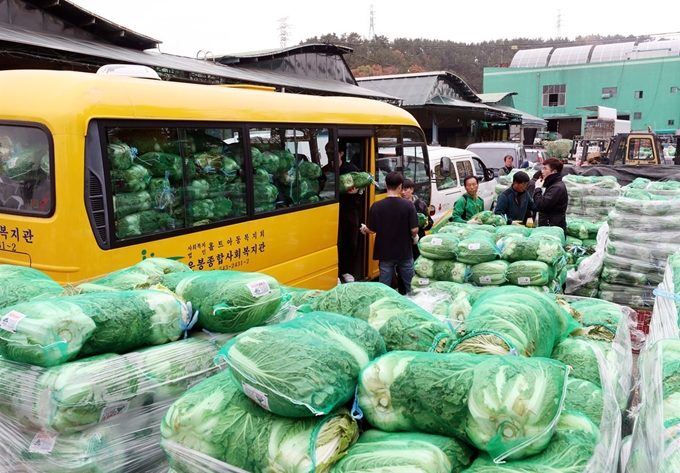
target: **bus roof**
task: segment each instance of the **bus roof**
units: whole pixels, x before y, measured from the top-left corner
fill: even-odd
[[[354,125],[389,124],[419,126],[410,113],[395,106],[374,100],[348,97],[322,97],[231,87],[163,81],[65,71],[14,70],[0,72],[0,97],[3,120],[33,121],[47,125],[54,133],[78,133],[84,135],[89,121],[95,118],[120,119],[160,119],[208,121],[270,122],[283,120],[287,122],[318,124],[329,123]],[[75,115],[80,121],[74,131],[72,119]]]

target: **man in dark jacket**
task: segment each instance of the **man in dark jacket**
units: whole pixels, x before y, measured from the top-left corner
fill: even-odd
[[[513,176],[513,181],[511,186],[499,195],[494,213],[505,217],[509,225],[514,222],[521,223],[526,223],[527,212],[536,210],[535,204],[531,197],[526,191],[529,181],[529,177],[524,171],[518,171]]]
[[[536,182],[533,196],[539,215],[538,226],[556,226],[562,228],[566,234],[566,212],[568,204],[568,195],[566,187],[562,180],[562,175],[563,163],[559,160],[554,158],[550,158],[543,162],[542,174],[542,178]]]
[[[385,179],[387,191],[387,197],[372,204],[369,212],[368,225],[361,226],[361,232],[365,234],[376,234],[373,256],[373,260],[379,260],[379,281],[391,287],[395,265],[397,268],[407,295],[411,292],[411,281],[414,275],[412,245],[418,242],[418,218],[414,204],[401,197],[401,192],[404,180],[403,175],[398,172],[390,172]]]

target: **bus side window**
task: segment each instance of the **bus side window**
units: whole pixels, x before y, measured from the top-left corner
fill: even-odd
[[[11,211],[28,215],[48,215],[52,210],[52,179],[50,146],[46,132],[34,126],[14,125],[0,125],[0,207]]]
[[[313,149],[318,149],[317,136],[329,136],[328,130],[311,128],[253,128],[249,129],[251,144],[251,158],[253,167],[254,179],[255,213],[261,213],[319,202],[334,197],[334,192],[329,198],[327,193],[333,189],[332,185],[326,187],[329,180],[319,164],[308,159]]]
[[[133,128],[114,127],[107,130],[107,153],[109,160],[117,240],[188,227],[200,226],[230,218],[246,215],[246,188],[242,173],[242,147],[234,137],[239,131],[230,129]]]

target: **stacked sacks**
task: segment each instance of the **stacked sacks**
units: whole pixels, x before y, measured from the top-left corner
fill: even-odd
[[[219,221],[225,218],[245,214],[245,205],[237,205],[245,200],[245,182],[240,175],[243,158],[226,148],[221,140],[203,135],[189,136],[181,143],[177,137],[170,136],[157,129],[119,129],[107,146],[114,192],[113,199],[117,239],[123,239],[155,232]]]
[[[567,209],[567,217],[573,217],[588,220],[595,222],[604,219],[614,207],[615,202],[622,192],[621,187],[614,176],[589,176],[567,175],[563,178],[569,197],[569,205]]]
[[[507,284],[540,288],[549,292],[560,292],[566,278],[566,263],[564,247],[565,240],[562,230],[556,227],[547,227],[532,229],[521,226],[501,226],[449,223],[441,228],[438,233],[428,235],[419,242],[421,256],[416,260],[414,268],[416,275],[412,283],[414,287],[426,287],[431,280],[461,283],[467,282],[479,286],[497,286]]]
[[[122,355],[106,354],[45,368],[0,359],[0,375],[4,381],[0,389],[0,424],[3,440],[0,449],[0,471],[13,471],[17,468],[33,472],[86,471],[106,471],[120,473],[148,468],[163,459],[163,452],[158,446],[161,420],[171,403],[196,382],[221,371],[224,365],[215,365],[213,360],[225,338],[210,340],[206,337],[198,337],[131,352]]]
[[[531,230],[528,236],[521,234],[508,234],[497,241],[500,249],[500,257],[510,263],[507,272],[508,283],[520,286],[547,287],[550,292],[559,293],[565,281],[566,275],[566,263],[564,247],[565,241],[562,229],[558,227],[539,227]]]
[[[501,473],[505,471],[582,471],[590,473],[615,473],[620,447],[621,412],[612,385],[613,376],[586,396],[571,401],[570,406],[581,412],[565,410],[570,393],[585,394],[577,379],[569,389],[568,369],[562,362],[545,358],[572,331],[585,329],[547,295],[520,288],[476,289],[470,296],[473,310],[457,331],[455,343],[448,346],[454,353],[435,354],[398,351],[388,353],[371,362],[361,373],[357,403],[373,430],[368,430],[349,451],[345,461],[340,461],[332,471],[369,471],[376,465],[389,465],[395,472],[400,465],[404,471],[439,471]],[[407,454],[414,445],[403,444],[407,438],[422,447],[423,455]],[[473,456],[461,449],[461,445],[478,451]],[[444,443],[443,438],[458,440],[459,444]],[[492,330],[497,343],[488,338]],[[618,343],[627,335],[624,328]],[[615,352],[625,351],[627,347],[621,346]],[[507,356],[511,349],[518,356]],[[345,464],[353,465],[353,470],[346,469]],[[467,467],[460,464],[473,460]],[[456,283],[434,283],[444,286]],[[423,437],[413,436],[418,431]]]
[[[316,297],[308,304],[297,309],[303,313],[316,311],[338,313],[365,321],[379,333],[385,342],[388,350],[442,351],[442,343],[452,336],[448,325],[435,317],[418,305],[384,284],[378,283],[348,283],[336,287]]]
[[[583,275],[594,260],[589,262],[584,268],[580,268],[581,263],[587,261],[589,257],[595,254],[598,248],[598,234],[605,222],[593,222],[587,219],[572,217],[567,217],[567,235],[565,248],[568,272],[581,272]],[[591,272],[587,278],[579,278],[578,281],[578,288],[571,290],[570,278],[568,273],[567,282],[567,293],[585,297],[597,297],[600,283],[600,279],[601,261],[596,272]]]
[[[358,438],[359,427],[344,406],[354,395],[360,370],[372,360],[386,351],[385,343],[377,331],[366,322],[357,318],[326,312],[310,312],[282,324],[250,329],[234,338],[218,355],[230,364],[229,372],[202,382],[179,399],[170,409],[161,427],[162,443],[174,471],[185,472],[208,471],[230,471],[235,468],[256,473],[271,471],[327,471]]]
[[[607,245],[601,277],[599,298],[639,308],[651,308],[654,302],[653,289],[662,280],[668,256],[678,249],[678,232],[680,228],[680,195],[671,197],[655,195],[645,190],[629,189],[617,201],[615,209],[609,214],[609,241]]]
[[[151,259],[66,291],[75,295],[55,297],[57,289],[47,278],[28,274],[35,281],[34,290],[22,292],[28,300],[3,308],[0,314],[0,376],[5,382],[0,388],[0,430],[5,432],[0,450],[0,471],[109,471],[113,472],[146,471],[164,458],[159,444],[161,421],[170,405],[196,383],[222,370],[225,363],[215,360],[218,351],[233,335],[194,333],[187,339],[188,332],[197,319],[214,329],[235,330],[286,318],[290,296],[274,281],[255,273],[209,272],[209,282],[205,283],[204,273],[189,271],[185,265],[169,260]],[[190,303],[169,291],[168,287],[191,298]],[[143,345],[158,345],[140,349]]]
[[[632,434],[628,439],[630,448],[629,457],[622,455],[622,471],[629,473],[640,471],[652,471],[666,473],[677,471],[680,467],[680,455],[678,454],[677,443],[680,436],[680,385],[678,381],[678,371],[680,364],[680,337],[678,331],[677,291],[678,273],[677,261],[668,264],[663,280],[658,289],[646,342],[638,360],[640,406],[634,426]]]

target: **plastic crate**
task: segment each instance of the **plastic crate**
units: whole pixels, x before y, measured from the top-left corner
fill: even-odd
[[[633,346],[640,346],[640,344],[644,342],[644,337],[649,334],[649,328],[652,316],[652,310],[646,309],[638,309],[633,311],[637,317],[637,323],[636,325],[637,331],[631,331],[631,341]],[[634,348],[633,352],[638,354],[640,350]]]

